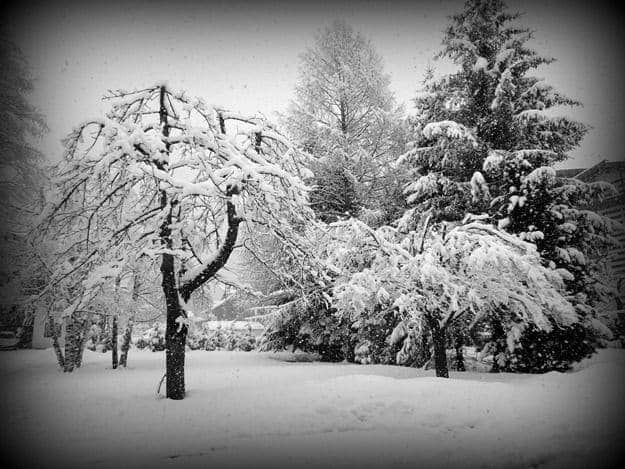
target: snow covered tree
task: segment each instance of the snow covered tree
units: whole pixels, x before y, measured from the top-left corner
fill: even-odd
[[[388,226],[374,230],[360,222],[345,222],[343,248],[337,246],[335,257],[329,260],[338,269],[349,274],[341,276],[334,286],[333,303],[338,312],[354,321],[376,309],[396,308],[401,315],[429,329],[432,337],[436,375],[448,378],[445,331],[455,322],[462,318],[476,322],[490,314],[496,314],[504,326],[508,348],[514,351],[523,331],[529,327],[549,331],[556,327],[572,325],[579,321],[576,311],[564,295],[564,280],[570,276],[567,270],[544,268],[534,245],[483,223],[473,222],[447,230],[439,228],[430,235],[412,233],[407,236]],[[351,266],[364,262],[369,266],[351,271]]]
[[[567,283],[569,291],[579,296],[577,301],[580,305],[597,306],[612,294],[611,288],[602,278],[603,257],[608,249],[619,244],[614,235],[618,227],[616,222],[593,211],[591,206],[617,193],[610,184],[599,182],[588,184],[575,179],[559,178],[551,167],[540,167],[519,178],[518,187],[493,200],[493,206],[497,208],[494,217],[502,228],[536,244],[541,255],[547,264],[560,268],[566,268],[573,276]],[[491,175],[498,176],[505,164],[500,154],[491,154],[485,163],[485,167]]]
[[[45,180],[42,169],[44,161],[43,155],[33,144],[47,129],[43,116],[29,103],[28,96],[33,90],[33,79],[23,54],[4,34],[0,31],[0,122],[0,197],[0,256],[3,260],[0,270],[0,296],[5,307],[10,308],[18,304],[23,313],[23,302],[27,296],[38,292],[42,285],[43,277],[39,262],[26,241],[26,235],[31,230],[35,217],[40,213],[42,205],[41,187]]]
[[[404,135],[400,109],[396,107],[393,96],[389,89],[389,76],[384,73],[382,60],[368,40],[343,21],[336,21],[316,34],[314,46],[301,55],[299,80],[295,90],[295,98],[288,112],[287,126],[296,141],[314,157],[312,168],[316,176],[314,180],[315,188],[311,197],[313,207],[323,221],[329,221],[357,215],[361,207],[372,209],[389,209],[380,205],[381,201],[387,200],[400,175],[389,165],[402,152]]]
[[[184,398],[184,355],[188,321],[186,303],[195,291],[218,274],[234,250],[240,247],[239,228],[246,225],[248,234],[260,229],[272,234],[294,258],[303,257],[299,233],[311,215],[307,200],[308,190],[301,179],[310,176],[300,165],[300,155],[282,135],[261,117],[248,117],[207,105],[204,101],[159,85],[135,92],[112,92],[105,98],[113,104],[106,118],[85,121],[67,137],[65,157],[55,168],[55,188],[46,206],[39,231],[42,237],[59,240],[60,247],[53,253],[56,259],[47,292],[63,287],[71,292],[71,301],[64,310],[66,317],[76,314],[121,271],[141,257],[151,258],[160,263],[161,285],[166,306],[166,392],[168,399]]]
[[[559,107],[580,104],[563,95],[539,78],[530,75],[531,71],[554,60],[540,55],[527,44],[534,34],[528,29],[517,25],[518,13],[508,13],[502,0],[468,0],[462,12],[452,17],[443,39],[443,48],[437,57],[449,59],[460,68],[457,72],[436,79],[431,69],[426,75],[424,91],[416,99],[417,114],[414,123],[416,138],[411,144],[411,148],[402,158],[413,170],[415,181],[407,188],[407,192],[418,213],[434,207],[438,219],[462,219],[468,207],[474,207],[486,194],[478,194],[481,180],[479,175],[471,182],[475,173],[483,170],[485,161],[492,151],[500,151],[506,160],[506,174],[488,186],[494,196],[501,195],[502,190],[519,189],[521,177],[542,166],[549,166],[567,158],[567,153],[578,145],[587,130],[586,125],[554,114]]]
[[[399,226],[413,228],[427,211],[434,220],[461,220],[467,212],[487,212],[498,226],[536,244],[545,265],[569,270],[574,276],[566,281],[570,294],[578,294],[581,315],[590,315],[588,308],[609,292],[593,273],[598,267],[591,260],[593,254],[613,243],[610,232],[613,227],[609,220],[588,210],[590,202],[612,195],[610,187],[603,183],[585,184],[578,181],[556,178],[552,165],[566,159],[568,152],[577,146],[587,131],[587,126],[559,114],[563,108],[580,104],[531,74],[533,70],[551,63],[554,59],[542,56],[529,46],[534,32],[517,24],[520,14],[508,12],[502,0],[468,0],[463,11],[452,17],[443,39],[443,48],[439,56],[450,60],[459,67],[457,72],[436,79],[431,71],[426,75],[425,90],[416,100],[418,112],[414,122],[416,136],[409,151],[400,159],[411,169],[414,180],[405,188],[411,208],[404,216]]]

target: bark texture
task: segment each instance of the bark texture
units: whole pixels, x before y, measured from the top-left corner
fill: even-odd
[[[52,331],[52,340],[53,346],[59,366],[63,369],[65,368],[65,361],[62,349],[61,349],[58,336],[56,332],[55,322],[50,314],[48,314],[48,321],[50,322]]]
[[[125,328],[121,346],[121,351],[119,363],[120,366],[125,367],[127,366],[127,362],[128,352],[130,347],[132,334],[133,324],[133,319],[129,318]]]
[[[463,354],[463,348],[464,342],[460,334],[457,334],[455,340],[455,369],[458,371],[466,371]]]
[[[113,316],[112,320],[111,335],[111,340],[112,362],[112,368],[115,369],[118,367],[118,329],[117,316]]]
[[[437,377],[449,378],[449,374],[447,362],[446,349],[446,337],[445,330],[441,328],[437,320],[430,320],[429,324],[431,331],[433,343],[433,349],[435,369]]]

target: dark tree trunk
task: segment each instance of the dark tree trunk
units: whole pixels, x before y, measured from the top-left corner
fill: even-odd
[[[120,366],[125,367],[127,366],[127,359],[128,353],[130,346],[132,334],[133,324],[133,319],[129,318],[125,329],[122,341],[121,349],[120,362],[119,361]]]
[[[436,374],[437,377],[449,378],[449,374],[447,362],[446,349],[446,337],[445,330],[441,328],[437,320],[430,320],[429,324],[432,336],[434,353],[434,359]]]
[[[164,252],[161,263],[162,287],[166,303],[166,332],[165,336],[166,346],[166,397],[175,400],[183,399],[185,394],[185,378],[184,374],[185,346],[187,331],[186,326],[178,322],[183,315],[176,286],[174,256]],[[172,246],[170,225],[172,211],[170,206],[169,212],[161,227],[161,238],[168,249]],[[167,195],[163,192],[161,201],[166,207],[167,201]]]
[[[464,342],[462,336],[458,333],[455,338],[455,367],[457,371],[462,371],[462,372],[466,371],[463,354],[463,348]]]
[[[161,266],[162,278],[162,288],[165,296],[167,312],[166,321],[166,332],[165,336],[166,344],[166,397],[171,399],[178,400],[183,399],[185,394],[185,381],[184,368],[185,358],[186,326],[177,322],[182,316],[182,311],[179,300],[178,293],[175,283],[174,262],[174,257],[170,254],[163,254]],[[169,224],[166,220],[167,228],[163,231],[169,231]],[[170,239],[167,235],[166,239]]]
[[[185,325],[178,323],[179,318],[183,317],[175,282],[174,259],[172,254],[163,254],[161,263],[162,285],[167,309],[165,342],[166,340],[166,397],[175,400],[183,399],[185,394],[185,378],[184,374],[185,348],[187,329]],[[165,240],[167,244],[171,246],[170,230],[169,225],[171,221],[171,210],[161,229],[161,238]]]
[[[505,332],[501,322],[497,320],[493,320],[491,323],[492,329],[493,357],[493,364],[490,371],[492,373],[499,373],[501,369],[499,361],[500,354],[504,352],[505,346]]]
[[[230,197],[239,193],[240,188],[236,186],[226,186],[226,193],[227,199],[226,203],[228,227],[225,238],[216,255],[214,260],[205,267],[198,275],[179,286],[176,285],[176,274],[174,257],[170,252],[173,246],[171,235],[171,227],[173,210],[177,203],[176,199],[170,199],[168,194],[165,190],[161,191],[160,203],[161,207],[167,214],[161,226],[159,235],[162,245],[167,251],[162,254],[161,262],[162,288],[166,304],[167,317],[166,324],[166,397],[175,400],[183,399],[185,394],[185,382],[184,369],[187,328],[185,324],[178,321],[186,318],[186,314],[181,307],[180,298],[187,302],[193,292],[216,274],[226,263],[234,248],[238,234],[238,229],[241,219],[237,216],[235,206],[231,201]],[[169,136],[168,113],[165,103],[166,99],[166,87],[161,87],[159,113],[163,139],[165,143],[165,152],[169,153],[169,144],[167,140]],[[223,116],[219,115],[221,133],[225,133],[225,124]],[[262,136],[259,132],[256,137],[256,146],[259,151],[262,140]],[[166,164],[159,162],[154,162],[158,169],[167,170]]]
[[[82,364],[82,359],[84,354],[84,350],[90,324],[89,318],[82,318],[80,322],[80,332],[78,336],[77,345],[77,350],[76,361],[75,365],[78,369]]]
[[[169,318],[173,315],[168,312],[168,317],[166,335],[166,397],[171,399],[178,400],[183,399],[185,395],[185,354],[186,332],[186,327],[181,327],[179,332],[177,322],[172,325]]]
[[[67,318],[65,341],[65,351],[64,368],[64,372],[72,372],[75,367],[76,348],[77,336],[77,325],[74,317],[71,316]]]
[[[53,346],[59,366],[64,369],[65,365],[65,361],[64,356],[59,343],[59,339],[56,330],[55,323],[51,315],[48,313],[48,320],[51,326],[52,340]]]
[[[112,368],[117,370],[118,364],[118,331],[117,316],[113,316],[112,320],[111,335],[111,340],[112,362]]]
[[[161,262],[162,288],[166,304],[166,397],[175,400],[183,400],[185,393],[185,384],[184,367],[185,357],[186,327],[178,322],[182,314],[176,283],[174,255],[168,253],[163,253]],[[167,215],[161,226],[160,233],[160,238],[164,248],[171,250],[173,245],[171,235],[172,212],[176,201],[170,200],[166,191],[162,191],[160,202],[163,209],[169,207]],[[166,106],[166,88],[161,86],[160,95],[160,108],[159,113],[162,135],[165,141],[169,136],[168,113]],[[169,154],[169,144],[165,143],[166,151]],[[164,166],[158,169],[166,169]]]

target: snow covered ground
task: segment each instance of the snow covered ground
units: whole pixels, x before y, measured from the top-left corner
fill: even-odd
[[[625,437],[625,350],[606,349],[582,364],[577,372],[530,375],[452,373],[449,380],[434,378],[433,372],[390,366],[286,362],[284,354],[198,351],[188,353],[187,398],[181,402],[155,398],[155,389],[163,371],[164,353],[130,351],[128,369],[110,370],[110,356],[87,352],[82,369],[67,375],[57,370],[52,351],[23,350],[0,353],[0,413],[2,417],[0,458],[12,460],[10,467],[178,468],[183,467],[290,467],[428,467],[472,468],[477,467],[529,468],[618,467]]]

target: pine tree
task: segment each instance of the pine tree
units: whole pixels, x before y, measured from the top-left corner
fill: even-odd
[[[505,178],[499,179],[499,192],[508,189],[508,183],[519,187],[519,179],[536,168],[564,160],[568,152],[579,144],[587,129],[585,125],[564,117],[552,117],[548,111],[556,106],[580,104],[558,92],[538,78],[529,75],[530,71],[555,60],[540,55],[527,45],[533,34],[529,29],[516,26],[519,13],[509,13],[501,0],[468,0],[462,13],[453,16],[443,38],[443,48],[436,58],[449,58],[460,70],[437,80],[431,70],[426,76],[425,91],[415,100],[418,113],[414,123],[417,138],[411,144],[412,148],[402,159],[408,161],[418,179],[406,190],[420,209],[437,208],[439,218],[462,219],[467,208],[475,206],[470,182],[475,172],[483,170],[485,160],[494,149],[505,153],[507,159],[517,164],[515,168],[509,167]],[[449,200],[452,195],[456,205],[446,211],[440,198]],[[430,202],[426,200],[430,195],[435,199]]]
[[[33,78],[25,58],[19,48],[0,31],[0,123],[0,201],[0,256],[3,260],[0,272],[0,296],[6,302],[11,304],[21,301],[23,297],[37,292],[41,287],[43,271],[25,240],[26,235],[31,228],[33,220],[41,212],[42,204],[41,187],[44,181],[42,169],[44,158],[41,152],[31,143],[47,130],[43,117],[28,100],[34,88]]]
[[[443,48],[437,57],[451,59],[459,71],[437,79],[431,71],[426,77],[425,92],[416,99],[418,114],[414,122],[416,137],[409,150],[401,159],[412,171],[414,181],[407,186],[408,201],[414,205],[402,219],[402,226],[411,227],[423,212],[430,210],[435,220],[459,220],[468,212],[486,211],[500,227],[536,244],[545,264],[555,268],[566,268],[575,276],[566,282],[570,292],[580,294],[575,301],[581,305],[592,304],[604,297],[605,290],[593,277],[594,266],[590,258],[597,250],[610,244],[611,222],[582,207],[591,200],[611,195],[611,189],[605,184],[588,184],[557,178],[551,166],[566,159],[570,151],[578,146],[588,129],[587,125],[555,114],[561,107],[580,105],[530,73],[535,69],[554,62],[531,48],[532,31],[518,25],[519,13],[510,13],[502,0],[468,0],[462,12],[452,17],[443,39]]]
[[[390,188],[395,187],[398,174],[391,169],[390,162],[396,158],[403,147],[404,130],[401,124],[401,109],[397,108],[389,87],[390,77],[384,72],[382,60],[369,40],[343,21],[336,21],[316,34],[315,46],[302,53],[299,80],[295,90],[295,98],[290,107],[286,123],[291,134],[314,158],[311,168],[316,176],[314,180],[317,189],[312,195],[312,204],[319,216],[326,221],[357,215],[361,208],[376,209],[382,208],[379,202],[388,198]]]

